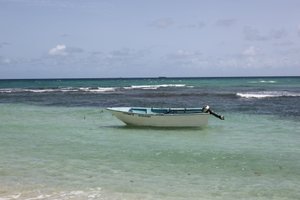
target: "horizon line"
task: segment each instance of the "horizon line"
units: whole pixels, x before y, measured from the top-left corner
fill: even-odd
[[[300,77],[300,75],[282,76],[273,75],[267,76],[269,75],[265,75],[263,76],[202,76],[204,77],[198,76],[181,76],[183,77],[177,76],[173,76],[175,77],[169,76],[171,77],[166,76],[138,77],[92,77],[87,77],[69,78],[65,77],[47,78],[0,78],[0,80],[94,80],[101,79],[105,80],[105,79],[109,80],[118,79],[196,79],[201,78],[203,79],[208,78],[206,79],[215,78],[295,78]]]

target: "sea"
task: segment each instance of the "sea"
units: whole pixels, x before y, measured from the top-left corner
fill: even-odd
[[[200,200],[242,200],[300,200],[300,77],[239,77],[217,78],[176,78],[160,77],[156,78],[74,79],[50,79],[0,80],[0,200],[21,200],[60,199],[91,200],[95,199],[108,200]],[[208,104],[212,110],[225,116],[225,121],[211,116],[207,128],[169,128],[133,127],[127,126],[109,113],[105,108],[119,106],[174,107],[202,107]]]

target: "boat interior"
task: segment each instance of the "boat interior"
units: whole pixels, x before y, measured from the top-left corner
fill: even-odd
[[[202,108],[140,108],[136,107],[138,108],[132,108],[128,111],[132,113],[143,114],[183,114],[198,113],[202,113]]]

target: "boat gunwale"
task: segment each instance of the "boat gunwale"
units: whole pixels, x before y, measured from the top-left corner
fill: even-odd
[[[126,111],[111,109],[115,107],[109,107],[111,108],[107,108],[105,109],[109,111],[121,113],[129,115],[146,116],[181,116],[198,115],[210,115],[209,113],[201,112],[185,113],[138,113],[127,111]],[[134,107],[125,107],[128,108],[136,108]],[[140,107],[135,107],[138,108],[142,108]],[[188,108],[191,109],[193,108]],[[123,108],[125,108],[124,106]]]

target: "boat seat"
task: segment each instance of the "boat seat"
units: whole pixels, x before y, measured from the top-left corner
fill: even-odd
[[[164,108],[151,108],[151,112],[159,114],[166,114],[170,113],[171,109],[169,108],[170,109]]]
[[[147,109],[143,108],[132,108],[128,111],[132,113],[143,114],[147,114]]]

